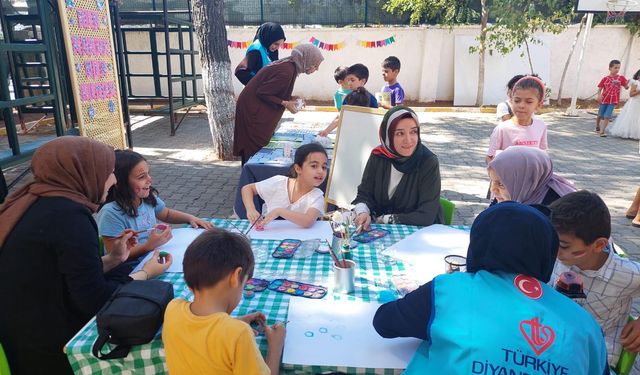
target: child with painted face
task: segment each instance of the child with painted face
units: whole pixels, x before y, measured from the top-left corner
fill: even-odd
[[[298,148],[294,157],[294,164],[290,167],[289,176],[275,176],[259,182],[246,185],[241,189],[242,199],[247,211],[247,217],[252,224],[257,223],[258,228],[266,226],[274,219],[281,217],[305,228],[311,227],[314,223],[324,212],[324,194],[318,187],[324,182],[327,175],[328,156],[324,148],[319,143],[309,143]],[[264,202],[263,210],[264,217],[258,212],[254,198],[257,194]]]
[[[605,203],[597,194],[584,190],[569,194],[559,199],[551,205],[551,221],[559,236],[559,248],[552,278],[553,284],[565,271],[571,271],[579,275],[583,280],[586,299],[578,302],[591,314],[603,330],[605,337],[609,363],[614,367],[618,362],[622,349],[632,352],[640,352],[640,320],[628,321],[634,300],[640,297],[640,264],[627,258],[623,258],[614,253],[608,244],[611,233],[611,219],[609,211]]]
[[[542,108],[544,98],[545,88],[544,84],[540,78],[533,76],[525,76],[516,83],[511,94],[511,98],[510,103],[512,107],[513,117],[501,123],[495,127],[491,135],[489,147],[487,153],[486,162],[488,163],[501,151],[516,145],[538,148],[544,150],[548,150],[547,137],[547,126],[541,119],[533,117],[535,112]]]
[[[116,161],[114,173],[117,179],[116,185],[112,187],[107,198],[108,203],[103,206],[98,214],[98,227],[107,251],[109,251],[115,238],[125,229],[130,228],[138,233],[138,244],[131,249],[130,258],[137,258],[168,242],[172,237],[170,225],[157,224],[158,220],[172,224],[189,224],[195,228],[200,227],[209,229],[213,227],[210,223],[194,216],[177,210],[168,208],[162,199],[158,196],[158,192],[152,185],[153,180],[149,171],[149,165],[142,155],[129,150],[117,150],[116,155]]]

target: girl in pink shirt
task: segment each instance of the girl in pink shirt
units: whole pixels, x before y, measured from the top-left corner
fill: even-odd
[[[491,135],[489,148],[487,154],[487,164],[495,157],[496,153],[514,145],[533,147],[543,150],[548,150],[547,139],[547,125],[541,120],[533,117],[535,111],[541,109],[545,91],[544,84],[538,77],[532,76],[525,76],[516,83],[513,89],[511,102],[512,104],[514,115],[511,119],[504,121],[495,127]]]

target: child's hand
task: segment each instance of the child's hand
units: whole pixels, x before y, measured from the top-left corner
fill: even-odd
[[[146,243],[148,249],[155,249],[160,246],[166,243],[172,238],[171,227],[167,225],[163,231],[158,233],[158,230],[154,228],[150,233]]]
[[[259,219],[261,215],[260,214],[255,208],[251,209],[247,209],[247,218],[250,222],[251,225],[253,225],[255,221]]]
[[[261,220],[260,225],[263,227],[270,223],[272,221],[281,216],[281,212],[282,208],[277,208],[272,210]]]
[[[627,323],[623,329],[620,341],[624,348],[625,349],[631,352],[640,352],[640,320],[635,320]]]
[[[318,133],[319,136],[323,137],[327,137],[330,132],[326,129]]]
[[[260,312],[253,312],[255,313],[248,314],[237,318],[237,319],[242,321],[250,325],[252,324],[250,323],[256,322],[259,326],[264,327],[266,327],[266,318],[264,314]],[[252,328],[254,335],[258,336],[261,332],[258,331],[252,327]],[[264,328],[258,328],[261,330]]]
[[[164,263],[159,263],[159,255],[160,253],[158,249],[156,249],[153,254],[151,258],[144,264],[142,268],[148,275],[149,279],[153,278],[165,272],[169,267],[172,263],[173,259],[170,253],[166,255]]]
[[[265,323],[266,321],[266,316],[261,312],[255,312],[242,316],[236,318],[249,324],[254,321]]]
[[[286,334],[286,327],[281,323],[279,322],[271,326],[265,325],[265,336],[267,340],[269,348],[279,349],[283,348],[284,343],[284,339]]]
[[[197,227],[203,228],[208,230],[213,228],[213,225],[209,222],[205,220],[203,220],[194,216],[192,216],[189,221],[189,224],[194,228],[199,228]]]

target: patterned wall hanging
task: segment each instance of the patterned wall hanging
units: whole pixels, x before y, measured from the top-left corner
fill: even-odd
[[[106,0],[58,0],[70,76],[70,83],[77,112],[78,122],[81,134],[120,149],[127,148],[121,104],[119,82],[116,66],[108,6]]]

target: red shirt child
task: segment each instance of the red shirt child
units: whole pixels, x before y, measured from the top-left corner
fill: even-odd
[[[628,81],[624,76],[615,74],[615,76],[608,75],[601,79],[600,83],[598,84],[598,88],[602,89],[601,100],[601,104],[613,104],[618,105],[620,98],[621,87],[625,87],[628,85]]]

